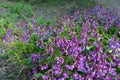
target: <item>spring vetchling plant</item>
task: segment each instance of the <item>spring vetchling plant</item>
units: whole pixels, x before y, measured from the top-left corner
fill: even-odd
[[[18,26],[18,32],[16,36],[9,28],[7,31],[7,35],[6,35],[2,37],[3,41],[9,43],[11,47],[14,52],[12,51],[19,62],[23,62],[26,58],[29,62],[29,66],[31,67],[28,67],[30,71],[28,74],[31,78],[33,78],[37,80],[119,80],[120,78],[120,19],[117,15],[115,10],[111,10],[98,6],[94,7],[94,8],[81,11],[82,12],[76,12],[71,16],[65,15],[63,19],[55,26],[59,26],[57,27],[53,27],[51,26],[47,27],[46,25],[42,25],[38,28],[34,19],[33,20],[31,24],[27,23],[23,23]]]

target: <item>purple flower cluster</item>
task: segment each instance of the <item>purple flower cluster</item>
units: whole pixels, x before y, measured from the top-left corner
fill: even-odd
[[[107,33],[106,32],[109,28],[116,27],[119,29],[118,23],[119,19],[113,11],[105,8],[99,7],[101,6],[96,6],[95,8],[86,10],[81,13],[77,12],[72,16],[64,16],[64,19],[62,23],[63,26],[59,30],[59,36],[55,37],[53,41],[49,44],[52,45],[50,50],[50,45],[47,49],[47,54],[48,52],[51,53],[52,51],[52,56],[54,55],[56,63],[51,64],[50,72],[46,72],[45,75],[47,75],[47,79],[46,80],[52,79],[59,80],[71,79],[76,80],[109,80],[120,79],[120,77],[117,71],[120,66],[119,56],[118,54],[120,53],[119,49],[120,49],[119,39],[109,38],[108,39],[110,40],[107,40],[108,45],[104,45],[103,43],[105,40],[106,35],[110,35]],[[97,27],[100,27],[103,26],[103,32],[101,35],[99,28]],[[67,33],[67,37],[65,36],[61,36],[62,34],[66,35]],[[56,47],[59,52],[56,53]],[[58,57],[58,53],[62,57]],[[91,40],[92,39],[95,41],[91,42]],[[68,59],[71,59],[69,63]],[[79,36],[80,34],[80,38]],[[53,51],[54,49],[54,53]]]
[[[2,38],[3,42],[9,42],[7,43],[13,42],[14,42],[14,41],[16,38],[16,36],[13,36],[13,33],[11,29],[7,29],[6,32],[6,36],[5,34]]]
[[[2,37],[2,38],[4,42],[9,42],[10,43],[14,41],[18,41],[22,42],[29,43],[32,37],[35,36],[38,38],[39,42],[36,43],[40,44],[38,43],[41,42],[44,40],[46,40],[50,38],[50,36],[52,36],[56,34],[55,29],[54,30],[52,26],[49,26],[49,29],[48,27],[47,29],[48,26],[47,26],[43,24],[40,25],[40,27],[38,27],[34,19],[34,18],[33,16],[33,21],[29,23],[30,22],[22,22],[19,24],[18,25],[17,31],[18,32],[14,33],[13,32],[11,29],[7,29],[6,31],[6,35]],[[43,45],[39,46],[42,47],[43,47]],[[16,34],[18,35],[13,35]]]
[[[117,34],[110,35],[107,31],[112,28],[117,28],[118,32],[120,28],[120,18],[116,16],[116,12],[99,6],[97,6],[92,9],[88,9],[81,12],[76,12],[71,16],[64,16],[64,18],[61,23],[61,28],[51,27],[50,25],[49,29],[46,25],[41,25],[41,27],[37,27],[36,23],[33,19],[32,26],[32,28],[26,23],[19,25],[19,34],[20,34],[17,38],[26,43],[30,43],[32,35],[36,35],[38,39],[36,42],[36,45],[39,46],[40,50],[41,50],[39,54],[31,54],[31,60],[33,64],[32,72],[33,76],[36,74],[41,73],[44,75],[40,76],[43,80],[65,80],[69,79],[76,80],[119,80],[120,78],[120,39],[115,35]],[[11,30],[8,30],[7,36],[11,36]],[[7,41],[6,36],[4,36],[4,41]],[[58,35],[54,36],[53,35],[54,33]]]
[[[112,10],[99,6],[95,6],[94,8],[90,8],[82,11],[82,13],[78,12],[77,12],[72,16],[68,19],[67,18],[67,23],[70,23],[72,25],[71,21],[72,23],[74,20],[79,22],[78,23],[82,25],[85,21],[86,22],[92,26],[92,28],[97,28],[95,27],[103,26],[103,27],[105,30],[110,29],[108,28],[115,26],[113,27],[118,27],[119,29],[120,25],[120,18],[118,17],[117,16],[117,9]]]

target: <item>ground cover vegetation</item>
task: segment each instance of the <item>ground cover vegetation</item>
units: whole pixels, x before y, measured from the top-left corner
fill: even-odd
[[[117,10],[112,10],[99,6],[91,5],[92,0],[83,0],[83,3],[79,0],[76,1],[72,0],[60,0],[53,1],[49,0],[30,0],[25,2],[24,0],[14,0],[16,1],[11,0],[11,1],[0,3],[0,50],[2,49],[2,53],[0,56],[4,59],[9,58],[10,62],[18,65],[21,69],[18,73],[18,78],[24,71],[27,75],[25,79],[30,80],[28,79],[39,80],[120,80],[120,17],[117,16]],[[38,11],[41,10],[35,7],[39,5],[46,10],[49,6],[50,9],[55,9],[62,5],[67,6],[71,4],[69,9],[65,15],[59,15],[58,20],[52,17],[56,11],[48,15],[51,17],[44,17],[49,14],[47,14],[41,17]],[[1,46],[5,45],[6,50],[1,47]],[[62,8],[60,10],[67,10]],[[76,3],[79,5],[74,6]],[[48,19],[52,18],[52,20],[48,20]],[[58,23],[54,23],[55,20]],[[43,18],[47,19],[45,21]],[[81,8],[80,10],[80,6],[82,6]],[[60,14],[63,12],[59,12]],[[87,3],[88,4],[82,4]]]
[[[29,21],[20,23],[17,27],[15,33],[12,29],[8,28],[7,28],[4,36],[2,36],[2,41],[7,44],[9,44],[9,49],[7,50],[7,54],[11,54],[10,58],[14,63],[18,63],[20,65],[25,67],[23,67],[28,73],[28,75],[30,79],[41,80],[119,80],[120,78],[120,18],[116,16],[117,11],[115,10],[110,10],[106,8],[99,6],[95,6],[94,8],[90,8],[80,11],[75,12],[74,14],[70,16],[68,15],[64,15],[64,16],[58,23],[53,26],[49,24],[45,24],[37,25],[36,19],[37,18],[33,16],[33,18]]]

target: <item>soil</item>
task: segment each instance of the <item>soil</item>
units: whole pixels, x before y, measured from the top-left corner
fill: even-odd
[[[20,74],[21,69],[20,66],[18,66],[18,65],[11,62],[9,56],[6,54],[5,54],[7,50],[7,45],[3,44],[5,43],[0,43],[0,80],[28,80],[27,77],[27,76],[24,71],[22,71],[23,73],[21,76]]]
[[[19,76],[20,71],[20,67],[18,65],[14,64],[11,62],[10,62],[8,58],[6,58],[0,57],[0,80],[28,80],[27,77],[28,76],[24,74],[20,75]]]

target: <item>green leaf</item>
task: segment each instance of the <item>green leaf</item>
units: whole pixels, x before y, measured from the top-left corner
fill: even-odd
[[[110,58],[108,58],[106,59],[110,62],[112,62],[114,61]]]
[[[38,73],[33,76],[38,78],[41,77],[42,77],[43,74],[42,73]]]
[[[20,64],[23,65],[29,66],[31,63],[30,59],[24,59],[20,61]]]
[[[116,68],[116,71],[119,75],[120,73],[120,68]]]
[[[96,40],[94,38],[90,38],[90,42],[92,43]]]
[[[77,71],[77,73],[83,76],[85,76],[85,73],[80,71]]]
[[[96,49],[96,47],[95,46],[91,46],[90,49],[90,51],[92,51]]]

